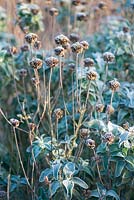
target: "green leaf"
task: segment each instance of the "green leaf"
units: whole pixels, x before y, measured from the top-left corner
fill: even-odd
[[[44,182],[46,176],[48,176],[52,174],[53,172],[53,170],[49,168],[45,169],[45,170],[41,172],[41,174],[39,178],[39,182]]]
[[[120,109],[118,112],[117,121],[118,119],[118,124],[121,124],[123,120],[128,113],[128,112],[123,109]]]
[[[113,190],[110,190],[106,192],[106,196],[110,196],[115,198],[116,200],[120,200],[120,199],[117,193]]]
[[[56,163],[58,164],[53,164],[52,167],[53,171],[53,175],[56,180],[58,180],[58,174],[60,169],[62,165],[61,163]]]
[[[72,180],[74,184],[76,184],[85,189],[88,189],[88,185],[82,180],[78,177],[74,177],[70,180]]]
[[[90,196],[99,198],[99,194],[97,190],[92,190]]]
[[[63,184],[66,189],[67,193],[67,197],[71,199],[72,197],[73,192],[74,184],[71,180],[67,179],[68,180],[63,180]]]
[[[51,197],[54,195],[61,186],[59,181],[53,181],[50,188],[51,192],[50,195],[51,193]]]
[[[119,177],[121,174],[124,168],[125,164],[126,164],[124,160],[120,160],[116,162],[115,176],[115,177]]]
[[[75,171],[75,164],[71,162],[69,162],[64,166],[63,171],[65,175],[65,176],[69,177],[73,175]]]

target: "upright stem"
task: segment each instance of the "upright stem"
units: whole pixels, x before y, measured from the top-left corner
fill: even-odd
[[[79,106],[79,102],[78,91],[78,58],[79,58],[77,53],[76,58],[76,97],[77,103]]]

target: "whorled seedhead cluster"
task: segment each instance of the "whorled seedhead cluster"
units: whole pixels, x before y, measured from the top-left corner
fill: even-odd
[[[83,50],[87,50],[89,47],[89,43],[88,42],[83,40],[83,41],[80,42],[81,45],[82,43],[83,49]]]
[[[31,67],[35,69],[40,69],[42,67],[43,63],[43,61],[41,59],[37,58],[33,58],[30,62]]]
[[[87,13],[83,12],[79,12],[78,14],[77,12],[76,19],[79,21],[87,21],[88,20],[88,16]]]
[[[39,79],[38,79],[34,77],[32,78],[31,79],[32,83],[36,86],[38,86],[40,82]]]
[[[109,87],[113,92],[117,91],[120,87],[120,83],[119,82],[115,80],[111,80],[110,82],[109,80]]]
[[[55,37],[55,43],[59,45],[65,46],[71,41],[67,38],[69,37],[64,36],[66,35],[61,34]]]
[[[112,144],[114,142],[115,138],[115,137],[112,132],[107,132],[106,134],[105,132],[104,138],[105,142],[109,143],[107,144]]]
[[[83,51],[83,45],[79,43],[81,42],[75,42],[77,43],[73,43],[71,46],[72,52],[78,54],[82,53]]]
[[[80,129],[80,137],[83,139],[87,139],[87,138],[89,134],[89,129],[85,128],[81,128],[83,129]]]
[[[87,74],[87,79],[90,80],[96,80],[97,78],[97,72],[95,71],[89,71]]]
[[[59,46],[54,49],[55,55],[63,57],[65,56],[65,49],[61,46]]]
[[[40,9],[40,7],[36,4],[30,4],[30,8],[31,12],[33,15],[37,15],[39,13]]]
[[[25,35],[25,39],[28,44],[34,44],[38,39],[38,38],[37,34],[33,33],[29,33]]]
[[[59,61],[56,57],[51,56],[45,59],[46,65],[50,67],[51,68],[52,68],[58,65]]]
[[[64,113],[62,109],[60,108],[58,108],[54,110],[54,113],[57,120],[61,119],[62,118]]]
[[[103,10],[104,10],[108,7],[107,6],[106,2],[101,1],[100,3],[99,1],[98,8],[99,8]]]
[[[115,57],[113,53],[109,52],[105,52],[103,55],[103,58],[105,62],[110,63],[114,61],[115,59]]]
[[[109,114],[110,115],[114,113],[114,111],[115,111],[113,106],[111,105],[107,105],[106,111],[108,115]]]
[[[74,43],[79,41],[80,37],[77,33],[71,33],[69,37],[70,41]]]
[[[100,113],[103,112],[104,108],[104,105],[102,104],[97,104],[96,107],[96,111]]]
[[[27,70],[23,68],[19,70],[19,73],[20,77],[26,77],[27,75]]]
[[[49,14],[52,16],[56,16],[60,13],[59,12],[57,8],[52,8],[49,10]]]
[[[12,126],[17,128],[20,124],[20,121],[14,118],[12,118],[11,117],[10,122]]]
[[[90,147],[88,148],[94,149],[96,145],[95,146],[95,141],[91,139],[87,139],[86,142],[87,147]]]
[[[84,61],[84,66],[87,67],[93,67],[94,65],[95,64],[93,59],[89,58],[86,58],[82,61]]]

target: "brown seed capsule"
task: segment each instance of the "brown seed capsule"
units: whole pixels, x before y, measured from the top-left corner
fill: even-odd
[[[74,43],[78,41],[79,41],[80,38],[78,34],[74,33],[71,33],[69,37],[70,41]]]
[[[94,60],[90,58],[85,58],[84,61],[84,66],[86,67],[90,67],[94,66]]]
[[[87,139],[86,142],[86,144],[89,148],[94,149],[95,147],[95,141],[91,139]]]
[[[126,130],[129,130],[129,123],[127,122],[123,124],[123,128]]]
[[[87,21],[88,19],[88,15],[86,13],[82,12],[78,13],[77,12],[76,19],[79,21]]]
[[[22,77],[26,77],[27,75],[27,70],[22,68],[22,69],[19,70],[19,75]]]
[[[89,47],[89,43],[86,41],[81,41],[80,44],[82,44],[83,48],[83,50],[87,50]]]
[[[38,40],[38,36],[36,34],[32,33],[29,33],[25,35],[25,39],[27,43],[32,44],[33,44]]]
[[[106,111],[108,115],[109,114],[110,115],[114,113],[114,109],[112,105],[107,105]]]
[[[59,46],[54,49],[56,55],[59,56],[64,57],[65,55],[65,49],[63,47]]]
[[[57,120],[61,119],[63,116],[63,110],[60,108],[58,108],[54,110],[54,114],[55,114]]]
[[[108,64],[110,61],[110,63],[114,61],[115,57],[114,54],[113,54],[110,52],[105,52],[103,55],[104,62],[105,60]]]
[[[20,123],[19,120],[12,118],[11,117],[10,122],[12,125],[12,126],[17,127],[18,127]]]
[[[72,5],[76,6],[80,5],[81,1],[82,0],[72,0]]]
[[[87,78],[90,80],[96,80],[97,78],[97,73],[94,71],[89,71],[87,74]]]
[[[6,199],[7,193],[4,191],[0,191],[0,200],[2,200]]]
[[[29,123],[29,127],[32,132],[35,130],[36,126],[34,123]]]
[[[46,65],[50,67],[51,68],[52,68],[58,65],[59,61],[57,58],[50,56],[52,57],[49,57],[45,59]]]
[[[35,40],[34,47],[34,48],[39,49],[41,48],[41,41],[37,40],[36,42]]]
[[[81,129],[80,130],[80,137],[83,139],[87,139],[87,138],[89,134],[89,130],[87,128],[83,128]]]
[[[92,192],[88,189],[85,189],[83,192],[83,196],[85,197],[84,200],[85,198],[88,199],[90,197],[91,193]]]
[[[34,76],[31,80],[32,82],[35,86],[39,85],[40,82],[38,78],[37,80]]]
[[[33,67],[35,69],[40,69],[42,67],[43,63],[43,61],[41,59],[37,58],[33,58],[30,62],[31,67]]]
[[[9,56],[11,56],[15,54],[17,54],[18,51],[16,47],[12,46],[13,47],[5,46],[7,47],[3,47],[2,50],[6,50],[6,54]]]
[[[110,81],[109,82],[109,88],[114,92],[118,90],[120,86],[120,83],[118,81],[114,80]]]
[[[58,9],[54,8],[52,8],[49,10],[49,14],[52,16],[57,16],[59,13]]]
[[[109,144],[112,144],[114,142],[115,136],[110,132],[109,132],[105,134],[104,137],[105,141]]]
[[[71,49],[73,50],[71,51],[77,54],[84,52],[83,51],[83,45],[78,42],[77,42],[73,44],[72,43]]]
[[[20,48],[22,52],[30,51],[29,50],[29,46],[26,44],[25,44],[20,47]]]
[[[64,36],[66,35],[61,34],[55,37],[55,43],[59,45],[66,45],[70,42],[68,38],[69,37]]]
[[[104,108],[104,105],[102,104],[97,104],[96,107],[96,111],[99,112],[103,112]]]

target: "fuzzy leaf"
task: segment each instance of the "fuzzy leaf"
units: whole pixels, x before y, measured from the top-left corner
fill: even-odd
[[[88,189],[88,185],[82,180],[78,177],[74,177],[70,180],[72,180],[74,184],[76,184],[85,189]]]

